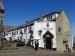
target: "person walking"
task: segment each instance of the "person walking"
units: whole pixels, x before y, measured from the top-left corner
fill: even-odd
[[[38,40],[36,41],[35,42],[35,49],[37,52],[39,45],[39,44]]]
[[[35,51],[35,56],[38,56],[38,53],[39,43],[37,39],[35,42],[35,49],[34,47]]]
[[[67,43],[66,45],[66,52],[68,52],[68,53],[72,51],[70,49]]]

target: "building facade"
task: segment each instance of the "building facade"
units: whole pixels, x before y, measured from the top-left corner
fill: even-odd
[[[66,50],[66,46],[67,44],[70,49],[70,50],[74,50],[72,49],[73,45],[73,41],[71,29],[71,26],[69,22],[68,18],[65,13],[64,11],[59,11],[57,12],[50,13],[44,16],[42,16],[39,18],[35,19],[31,21],[26,21],[26,23],[25,24],[14,29],[10,30],[6,32],[5,33],[5,37],[8,41],[12,40],[12,41],[16,40],[20,40],[24,42],[25,44],[29,44],[31,46],[35,47],[35,41],[39,40],[38,41],[39,43],[39,47],[42,48],[51,49],[52,50],[53,49],[59,51],[65,51]]]

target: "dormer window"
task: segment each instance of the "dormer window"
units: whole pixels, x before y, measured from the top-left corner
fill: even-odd
[[[52,20],[56,19],[55,18],[55,14],[52,15]]]
[[[51,20],[51,16],[48,16],[47,19],[47,21],[50,21]]]

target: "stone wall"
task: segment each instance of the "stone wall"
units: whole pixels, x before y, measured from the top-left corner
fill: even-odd
[[[57,48],[57,50],[60,51],[64,51],[65,49],[63,44],[64,43],[62,42],[67,40],[68,41],[68,45],[71,50],[72,50],[73,45],[72,41],[73,41],[72,37],[71,26],[67,17],[64,11],[61,11],[61,12],[56,20],[56,34],[57,32],[56,37],[57,37],[56,40],[57,44],[56,42]],[[60,29],[57,29],[59,28],[60,26]],[[59,31],[60,30],[60,33]]]

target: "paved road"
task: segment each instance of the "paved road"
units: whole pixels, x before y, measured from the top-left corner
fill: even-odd
[[[16,49],[12,50],[0,50],[0,56],[75,56],[75,52],[68,53],[60,52],[52,51],[48,50],[40,49],[37,51],[36,52],[33,48],[25,46],[20,48],[19,48],[15,50]]]

